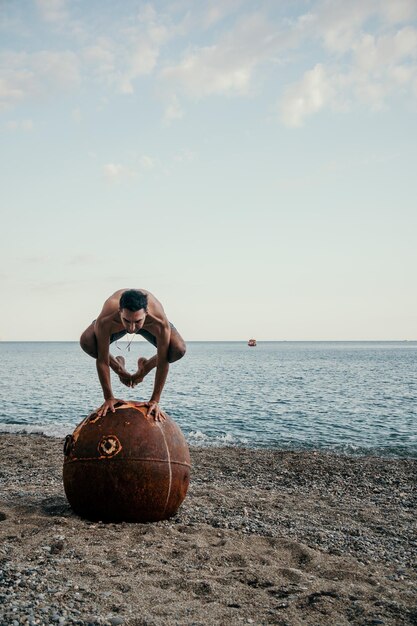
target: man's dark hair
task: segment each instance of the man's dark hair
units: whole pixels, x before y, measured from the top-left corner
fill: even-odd
[[[143,309],[147,311],[148,299],[147,295],[137,290],[131,289],[124,292],[121,297],[119,303],[120,309],[127,309],[133,312]]]

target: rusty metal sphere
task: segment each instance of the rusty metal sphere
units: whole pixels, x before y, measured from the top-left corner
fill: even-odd
[[[115,413],[109,412],[104,418],[92,413],[79,424],[72,435],[68,435],[65,441],[63,475],[65,493],[71,506],[76,513],[90,520],[148,522],[166,519],[174,515],[185,498],[189,484],[190,466],[190,456],[186,441],[178,425],[168,415],[165,421],[158,422],[146,417],[146,408],[130,401],[116,406]]]

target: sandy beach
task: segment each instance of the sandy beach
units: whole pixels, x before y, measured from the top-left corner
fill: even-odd
[[[417,624],[415,559],[417,543],[416,528],[416,460],[352,457],[314,452],[290,452],[229,448],[191,449],[192,477],[188,496],[174,519],[153,524],[108,524],[86,522],[73,514],[65,498],[62,482],[63,441],[36,435],[0,435],[0,538],[0,624],[6,626],[63,624],[127,626],[250,624],[305,625],[338,625]]]

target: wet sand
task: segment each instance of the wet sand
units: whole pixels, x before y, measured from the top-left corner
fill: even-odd
[[[0,435],[0,626],[65,624],[127,626],[255,624],[338,626],[346,625],[417,624],[415,555],[417,551],[416,514],[417,460],[354,457],[312,452],[290,452],[229,448],[191,449],[193,468],[189,494],[175,518],[154,524],[108,524],[87,522],[74,515],[66,501],[62,484],[63,441],[35,435]]]

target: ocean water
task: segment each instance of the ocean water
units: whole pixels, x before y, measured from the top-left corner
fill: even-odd
[[[191,445],[235,445],[287,449],[317,449],[347,453],[410,457],[417,457],[417,342],[260,342],[256,348],[249,348],[245,342],[189,342],[186,357],[171,366],[161,405],[180,425]],[[1,342],[0,347],[0,432],[39,432],[54,436],[63,436],[71,432],[81,420],[103,401],[94,361],[85,354],[76,342]],[[112,353],[125,356],[128,370],[133,371],[139,356],[151,356],[156,350],[144,340],[136,337],[129,352],[123,342],[112,346]],[[116,397],[132,400],[148,400],[152,392],[153,372],[134,390],[124,387],[112,372],[113,390]]]

